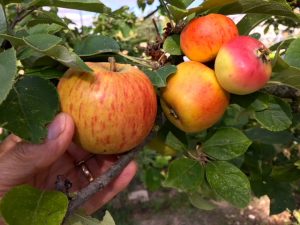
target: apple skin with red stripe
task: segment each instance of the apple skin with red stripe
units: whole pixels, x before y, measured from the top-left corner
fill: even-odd
[[[249,36],[239,36],[224,44],[219,51],[215,61],[215,71],[218,81],[223,88],[229,92],[234,94],[241,95],[249,94],[257,91],[266,85],[270,78],[272,73],[272,65],[268,55],[269,55],[269,50],[258,40]]]
[[[238,30],[234,22],[228,17],[221,14],[211,14],[194,19],[186,25],[181,33],[180,38],[180,44],[181,48],[184,53],[190,60],[194,61],[203,62],[207,62],[213,60],[216,56],[218,52],[222,45],[230,40],[235,37],[239,35]]]
[[[60,80],[57,88],[60,98],[62,111],[67,113],[72,116],[76,127],[75,136],[75,142],[88,152],[99,154],[116,154],[128,151],[141,143],[150,132],[154,125],[157,111],[157,100],[155,91],[151,82],[145,74],[135,67],[125,64],[116,64],[116,71],[110,71],[110,63],[97,63],[87,62],[86,64],[94,71],[93,73],[81,72],[69,69]]]

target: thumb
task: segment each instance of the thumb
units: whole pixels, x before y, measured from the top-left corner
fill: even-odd
[[[18,183],[18,180],[26,179],[26,177],[30,176],[42,169],[46,168],[55,162],[66,150],[71,143],[74,131],[74,126],[72,118],[68,115],[64,113],[59,113],[56,117],[53,122],[49,125],[47,138],[43,144],[33,144],[22,142],[17,143],[14,148],[6,152],[5,156],[1,157],[0,162],[0,179],[2,178],[1,174],[6,173],[6,179],[11,179],[12,183]]]

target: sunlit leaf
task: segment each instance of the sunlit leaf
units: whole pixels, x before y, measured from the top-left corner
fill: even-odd
[[[78,55],[83,56],[91,56],[103,53],[114,52],[119,52],[120,50],[119,44],[112,38],[100,35],[91,35],[81,40],[75,44],[74,50]]]
[[[235,206],[242,208],[247,206],[250,202],[251,190],[249,181],[245,174],[236,167],[228,162],[222,161],[214,161],[216,162],[211,162],[207,164],[206,169],[206,177],[211,188],[221,197]]]
[[[97,0],[54,0],[56,1],[50,0],[42,0],[44,1],[40,1],[35,5],[38,6],[53,6],[57,7],[75,9],[82,10],[100,13],[107,13],[111,12],[110,8],[106,7],[101,1]]]
[[[163,184],[166,187],[171,187],[184,191],[193,191],[197,190],[204,179],[204,170],[198,161],[186,158],[182,158],[172,162],[169,167],[168,174],[166,179]]]
[[[229,160],[237,157],[245,153],[248,148],[251,144],[252,143],[243,132],[237,129],[233,128],[224,128],[217,130],[208,140],[203,143],[202,147],[204,152],[210,156],[216,159],[223,160]]]
[[[35,225],[56,225],[61,224],[66,213],[68,205],[68,197],[61,192],[53,191],[43,191],[39,190],[27,185],[23,185],[16,187],[12,188],[1,200],[0,208],[2,216],[8,224],[13,225],[22,225],[26,224]]]
[[[90,216],[86,215],[85,214],[76,212],[67,220],[65,224],[68,225],[115,225],[115,223],[111,215],[107,210],[101,222],[97,219]]]
[[[172,65],[167,65],[157,70],[152,70],[154,71],[144,69],[143,72],[145,72],[147,74],[151,81],[154,86],[159,87],[165,87],[167,83],[167,79],[170,75],[174,74],[177,70],[176,66]]]
[[[180,46],[180,36],[178,35],[171,35],[173,36],[169,36],[164,42],[163,46],[163,50],[172,55],[182,55],[182,52]]]

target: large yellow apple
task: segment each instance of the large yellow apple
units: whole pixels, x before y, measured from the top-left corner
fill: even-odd
[[[219,84],[212,69],[199,62],[191,61],[187,62],[183,62],[177,66],[177,72],[168,78],[166,87],[162,89],[161,96],[161,103],[163,111],[169,120],[178,128],[186,132],[199,132],[208,128],[215,124],[223,115],[229,103],[229,95]]]
[[[98,154],[113,154],[127,151],[135,147],[142,142],[149,133],[154,125],[157,108],[157,103],[156,94],[151,82],[143,72],[133,66],[124,64],[115,64],[115,68],[111,70],[109,63],[94,63],[90,62],[86,64],[95,71],[92,73],[78,72],[70,68],[61,79],[58,85],[58,90],[60,97],[62,111],[71,115],[75,123],[76,128],[75,141],[83,147],[87,151]]]

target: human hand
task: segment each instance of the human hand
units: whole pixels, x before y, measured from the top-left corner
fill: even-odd
[[[109,156],[97,155],[89,157],[91,154],[82,150],[71,141],[74,133],[74,125],[70,116],[64,113],[60,113],[49,126],[48,136],[44,143],[39,145],[27,143],[23,141],[18,137],[14,135],[9,135],[0,145],[0,197],[16,185],[29,184],[40,189],[55,190],[55,184],[58,175],[62,175],[72,182],[71,192],[80,190],[89,184],[87,177],[82,172],[80,168],[76,166],[76,162],[87,159],[85,164],[91,172],[94,177],[100,176],[116,162],[118,156]],[[92,213],[109,201],[119,192],[123,190],[129,183],[136,173],[137,167],[135,162],[131,162],[115,180],[90,199],[83,207],[88,214]]]

